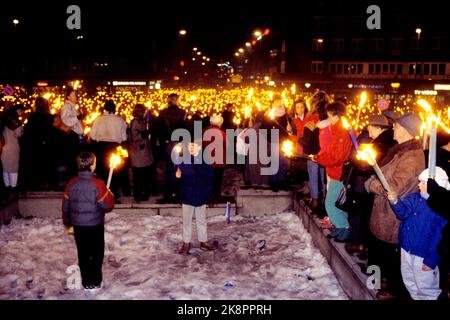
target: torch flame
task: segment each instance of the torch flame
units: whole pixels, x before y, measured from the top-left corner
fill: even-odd
[[[364,90],[361,94],[359,106],[361,109],[364,106],[367,100],[367,94]]]
[[[273,108],[269,111],[268,115],[271,120],[274,120],[275,118],[275,109]]]
[[[417,101],[417,104],[423,108],[424,108],[427,113],[429,113],[431,111],[431,107],[429,103],[425,100],[423,99],[421,99]]]
[[[349,130],[351,127],[346,118],[344,117],[340,118],[342,119],[343,126],[344,126],[346,130]]]
[[[249,107],[248,104],[245,108],[244,112],[244,116],[246,119],[249,118],[249,117],[251,113],[250,105]]]
[[[370,165],[374,165],[376,157],[376,151],[373,149],[372,144],[361,144],[360,148],[357,152],[356,158],[359,160],[367,161]]]
[[[128,156],[128,152],[120,146],[116,148],[116,152],[111,155],[110,160],[110,168],[116,169],[115,168],[118,166],[122,164],[122,162],[123,158],[127,158]]]
[[[296,87],[295,82],[291,87],[292,96],[293,95],[295,95],[296,91]]]
[[[292,141],[290,140],[285,140],[282,144],[282,148],[281,148],[283,152],[287,157],[291,157],[293,155],[294,145]]]
[[[248,100],[251,101],[253,95],[254,89],[252,88],[250,88],[248,96]]]
[[[441,123],[440,117],[441,116],[437,117],[433,114],[434,115],[431,115],[430,119],[430,123],[433,121],[439,126],[443,129],[448,133],[450,133],[450,128],[448,128],[442,121]],[[431,124],[430,125],[431,128]]]

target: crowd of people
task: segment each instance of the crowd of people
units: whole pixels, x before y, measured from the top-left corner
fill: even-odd
[[[114,101],[105,101],[102,115],[93,122],[89,135],[85,135],[83,119],[88,115],[78,103],[76,90],[68,87],[64,106],[58,114],[51,114],[48,100],[38,97],[25,125],[23,105],[9,107],[2,115],[0,140],[4,190],[3,201],[10,194],[20,191],[43,190],[66,190],[75,183],[86,190],[92,188],[102,204],[98,210],[107,210],[123,196],[133,196],[136,201],[145,201],[162,191],[163,196],[158,203],[183,203],[183,245],[179,253],[189,253],[192,216],[196,216],[199,241],[205,250],[215,249],[207,242],[205,204],[211,201],[221,201],[224,170],[228,167],[225,157],[230,146],[236,146],[237,155],[249,155],[246,146],[251,132],[256,135],[257,147],[281,151],[283,141],[293,141],[294,151],[290,156],[278,151],[278,170],[272,175],[263,175],[261,169],[270,165],[258,158],[254,163],[247,157],[242,169],[246,188],[267,188],[275,192],[293,189],[289,184],[288,173],[308,182],[307,202],[313,214],[319,216],[322,227],[330,230],[328,237],[334,241],[346,243],[345,247],[348,252],[368,259],[367,266],[378,265],[382,274],[382,288],[378,293],[379,299],[392,299],[410,296],[414,299],[435,299],[447,297],[449,235],[448,214],[444,200],[450,193],[449,170],[450,138],[444,134],[439,134],[436,153],[437,165],[436,176],[430,179],[426,168],[428,153],[417,139],[421,134],[422,120],[414,113],[398,114],[390,110],[370,117],[366,128],[356,136],[360,144],[371,144],[376,152],[376,159],[391,189],[387,192],[369,163],[360,160],[348,132],[343,124],[347,103],[345,99],[331,99],[325,92],[319,92],[310,99],[296,99],[293,106],[286,106],[280,97],[275,97],[269,109],[252,114],[242,125],[242,132],[232,141],[228,141],[225,129],[235,129],[233,105],[227,104],[222,113],[203,117],[198,113],[187,111],[180,107],[177,94],[169,94],[166,107],[157,117],[149,112],[144,104],[137,104],[134,108],[132,121],[128,124],[118,115]],[[172,133],[179,128],[194,131],[194,121],[202,121],[204,133],[221,137],[219,154],[211,165],[195,165],[200,150],[217,141],[191,141],[188,148],[194,164],[172,163],[173,148],[180,142],[171,140]],[[130,157],[115,171],[109,194],[104,185],[108,177],[110,155],[119,145],[128,150]],[[164,163],[164,188],[158,184],[158,163]],[[277,128],[280,137],[276,139],[264,133]],[[101,231],[77,230],[78,235],[87,232],[89,238]],[[85,247],[83,236],[76,241],[80,249]],[[345,198],[354,201],[352,206],[341,199],[344,191]],[[95,283],[86,282],[86,286],[98,286],[98,274]],[[70,211],[66,200],[65,212],[69,215]],[[94,169],[98,180],[91,180]],[[292,173],[293,162],[299,164]],[[83,255],[81,261],[90,260]]]

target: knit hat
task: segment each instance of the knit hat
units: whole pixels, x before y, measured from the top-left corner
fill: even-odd
[[[382,112],[382,115],[389,119],[393,120],[394,121],[401,117],[401,116],[398,112],[391,110],[386,110]]]
[[[446,173],[442,168],[438,167],[436,167],[436,173],[435,180],[438,185],[446,189],[446,190],[450,190],[450,185],[448,177]],[[425,169],[419,176],[419,180],[422,181],[427,182],[429,177],[429,169]]]
[[[388,127],[389,125],[389,123],[386,117],[381,115],[372,115],[374,116],[370,116],[368,120],[368,125],[378,126],[383,127]]]
[[[222,125],[224,120],[222,116],[220,115],[215,115],[210,119],[210,123],[211,125],[220,126]]]
[[[396,120],[396,124],[397,123],[407,130],[413,137],[420,136],[420,129],[422,125],[422,120],[416,114],[412,113],[407,113]]]

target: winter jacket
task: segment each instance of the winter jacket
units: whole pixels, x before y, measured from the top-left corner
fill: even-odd
[[[153,162],[153,158],[152,151],[150,146],[149,133],[146,129],[146,124],[144,120],[140,120],[135,118],[131,122],[128,129],[129,154],[130,158],[131,166],[137,168],[141,168],[150,166]]]
[[[203,145],[204,150],[207,147],[212,144],[211,148],[216,145],[221,148],[221,155],[219,154],[216,155],[216,151],[215,148],[211,150],[211,156],[215,159],[213,165],[214,168],[222,168],[226,167],[226,152],[229,145],[227,139],[225,131],[222,130],[217,126],[212,125],[204,130],[203,135],[204,138]],[[215,141],[219,135],[222,141],[216,142]],[[206,140],[211,138],[211,141],[206,141]]]
[[[201,156],[195,158],[191,156],[191,163],[182,163],[176,166],[176,170],[181,169],[181,178],[180,191],[181,203],[184,204],[196,207],[206,204],[212,193],[214,178],[212,166],[202,162]]]
[[[23,127],[18,127],[13,130],[10,129],[6,126],[3,130],[3,137],[5,140],[5,144],[2,149],[1,158],[4,172],[12,172],[16,173],[19,172],[19,166],[20,150],[19,139],[23,134]]]
[[[299,141],[302,137],[304,132],[304,127],[308,120],[308,114],[306,113],[302,119],[296,116],[294,117],[293,122],[293,128],[294,136],[291,136],[292,141],[293,139],[294,145],[294,154],[299,156],[303,154],[303,148]]]
[[[61,109],[60,116],[63,123],[68,126],[72,128],[70,129],[82,137],[83,134],[83,127],[82,123],[78,118],[79,113],[76,106],[72,101],[66,100],[65,104],[64,105]]]
[[[419,175],[425,169],[424,162],[424,155],[422,147],[418,141],[414,140],[410,140],[401,144],[399,144],[390,149],[387,155],[380,161],[379,165],[391,189],[398,194],[401,200],[409,194],[418,190],[417,181]],[[365,183],[365,190],[375,195],[369,226],[371,231],[379,240],[394,244],[398,244],[398,231],[400,223],[393,211],[386,196],[386,192],[377,177],[373,174]]]
[[[262,122],[260,129],[266,129],[267,131],[268,139],[267,139],[270,143],[279,144],[280,144],[285,140],[289,138],[289,136],[287,132],[287,125],[288,123],[287,116],[282,116],[280,117],[275,117],[275,119],[272,119],[265,117]],[[279,140],[272,140],[273,136],[272,138],[271,131],[273,129],[278,129],[279,136]]]
[[[318,154],[320,150],[319,137],[319,128],[316,127],[316,125],[319,121],[319,116],[316,114],[308,114],[305,120],[305,123],[303,127],[303,131],[302,135],[298,140],[303,149],[304,154],[310,155],[314,155]]]
[[[234,113],[232,111],[228,111],[226,110],[222,112],[222,117],[224,120],[222,126],[223,130],[230,129],[235,129],[236,127],[236,126],[233,122],[234,117]]]
[[[320,150],[326,150],[328,146],[331,142],[333,133],[332,132],[332,126],[329,120],[325,118],[325,120],[320,121],[316,124],[319,129],[319,140]]]
[[[63,216],[63,221],[65,225],[80,226],[96,226],[104,223],[104,213],[112,210],[114,206],[114,196],[106,187],[105,183],[101,180],[95,177],[93,172],[79,172],[78,176],[71,179],[67,185],[65,190],[62,204]]]
[[[397,217],[401,222],[399,232],[399,243],[402,248],[411,254],[424,258],[423,263],[432,269],[436,268],[441,258],[437,251],[437,246],[441,239],[441,231],[448,222],[431,210],[426,201],[418,192],[408,195],[404,200],[400,200],[395,204],[390,203]]]
[[[161,143],[166,143],[171,140],[171,136],[174,130],[181,128],[186,128],[185,120],[186,112],[177,106],[176,105],[172,105],[167,108],[161,111],[159,115],[159,124],[158,126],[160,129],[159,135]]]
[[[439,186],[434,179],[429,179],[427,185],[427,192],[431,195],[427,200],[428,205],[435,213],[439,215],[447,221],[449,221],[450,215],[450,211],[448,205],[448,199],[450,199],[450,191],[444,188]],[[450,227],[448,223],[442,231],[442,237],[441,241],[438,246],[438,252],[442,257],[449,256],[450,252]]]
[[[317,157],[318,163],[326,168],[327,176],[334,180],[341,181],[342,171],[343,165],[346,160],[348,160],[351,151],[352,145],[349,135],[345,128],[343,126],[340,120],[335,124],[330,127],[331,139],[325,149],[321,149]]]

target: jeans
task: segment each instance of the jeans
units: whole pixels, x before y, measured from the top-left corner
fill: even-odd
[[[343,187],[343,183],[340,181],[334,180],[328,177],[327,178],[327,192],[325,200],[325,205],[326,211],[331,221],[336,228],[348,228],[349,226],[348,217],[348,213],[342,210],[338,209],[335,205],[335,203]]]
[[[309,160],[307,160],[307,167],[309,178],[309,182],[310,194],[312,198],[317,200],[319,197],[319,177],[322,191],[322,197],[325,197],[326,193],[326,192],[325,169],[316,162]]]
[[[94,226],[74,226],[74,235],[78,253],[79,264],[82,280],[82,285],[85,287],[90,285],[99,286],[102,281],[102,267],[104,256],[104,249],[105,245],[104,236],[104,224]]]

